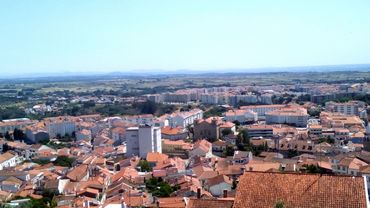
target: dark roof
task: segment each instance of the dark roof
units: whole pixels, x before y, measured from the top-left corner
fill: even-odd
[[[342,207],[351,208],[359,208],[366,207],[367,200],[366,199],[365,186],[363,177],[341,176],[313,174],[278,173],[254,172],[246,172],[240,179],[238,186],[234,204],[234,208],[251,207],[274,207],[278,201],[282,201],[286,207],[297,207],[304,208],[317,207],[338,208]]]

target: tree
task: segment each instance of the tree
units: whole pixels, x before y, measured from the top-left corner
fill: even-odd
[[[312,108],[308,110],[308,114],[312,117],[316,117],[320,116],[321,110],[316,108]]]
[[[146,187],[150,193],[152,193],[153,196],[160,197],[169,197],[170,195],[170,194],[179,189],[179,186],[172,186],[166,182],[163,181],[162,178],[152,178],[145,182],[146,186]]]
[[[226,109],[220,106],[215,106],[213,107],[212,107],[204,113],[204,117],[206,118],[216,116],[222,116],[223,113],[226,112]]]
[[[140,160],[138,165],[141,169],[141,171],[149,172],[152,171],[152,167],[150,165],[148,161],[144,160]]]
[[[229,156],[233,156],[234,155],[234,151],[235,151],[233,147],[229,145],[227,145],[225,150],[223,152],[223,156],[225,157]]]
[[[233,121],[233,122],[237,128],[238,127],[240,126],[240,122],[237,120]]]
[[[146,102],[138,105],[138,106],[141,112],[141,113],[146,114],[154,114],[157,110],[157,106],[155,102],[147,100],[149,101]]]
[[[194,135],[194,129],[189,123],[186,127],[186,128],[188,132],[189,137],[192,137],[190,136]]]
[[[74,158],[70,158],[66,156],[58,156],[54,162],[53,163],[54,165],[59,166],[68,167],[72,167],[72,166],[75,161],[75,159]]]
[[[10,149],[8,144],[6,142],[3,146],[3,152],[6,152]]]
[[[226,128],[224,129],[223,129],[221,133],[222,133],[223,136],[226,136],[232,133],[231,129],[227,128]]]
[[[311,173],[321,173],[321,174],[325,173],[325,170],[317,165],[309,164],[311,165],[303,165],[304,169],[304,172]]]
[[[293,150],[289,149],[288,152],[287,157],[290,158],[297,156],[298,156],[298,151],[297,150]]]
[[[286,208],[286,207],[283,201],[282,200],[278,200],[275,205],[274,208]]]
[[[6,131],[5,135],[5,139],[9,141],[13,141],[12,140],[11,136],[8,131]]]
[[[14,141],[15,140],[24,140],[26,139],[26,135],[24,134],[22,130],[15,128],[13,132]]]

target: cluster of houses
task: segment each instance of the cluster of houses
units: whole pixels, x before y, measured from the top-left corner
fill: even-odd
[[[346,104],[328,103],[326,111],[321,112],[319,118],[311,118],[306,111],[311,106],[291,104],[243,106],[239,108],[224,106],[226,110],[223,116],[215,116],[204,118],[202,110],[196,108],[188,111],[179,111],[159,117],[149,115],[122,116],[105,118],[100,115],[68,116],[48,118],[38,121],[23,119],[4,121],[0,122],[0,133],[13,135],[15,129],[24,131],[25,139],[12,141],[3,137],[0,141],[0,200],[11,205],[23,203],[15,198],[42,198],[45,191],[56,192],[54,199],[58,207],[192,207],[273,207],[277,204],[283,204],[287,207],[338,207],[367,207],[369,203],[368,188],[370,181],[370,128],[366,128],[367,121],[364,117],[361,103],[351,102]],[[169,185],[172,191],[164,196],[148,188],[146,184],[154,179]],[[258,154],[253,148],[243,150],[238,147],[241,137],[247,137],[250,147],[264,147]],[[301,185],[296,187],[298,181]]]

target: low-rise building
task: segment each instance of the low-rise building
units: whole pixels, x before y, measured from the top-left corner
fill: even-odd
[[[218,197],[223,196],[223,195],[225,191],[230,192],[232,187],[232,181],[228,176],[224,175],[218,175],[218,176],[211,178],[206,181],[206,184],[207,188],[212,195]]]
[[[188,136],[188,132],[184,129],[186,128],[178,127],[174,127],[166,126],[161,128],[161,134],[163,139],[176,140],[183,140],[187,138]]]
[[[290,107],[286,107],[271,111],[267,113],[266,114],[266,123],[269,124],[287,124],[294,125],[300,127],[306,127],[308,118],[309,116],[306,109],[304,108],[299,107],[295,106],[288,106]]]
[[[255,125],[250,125],[246,127],[246,128],[248,132],[248,136],[252,137],[256,137],[271,138],[273,137],[273,126],[271,125],[261,125],[257,124]]]
[[[259,118],[262,117],[262,118],[264,117],[266,113],[285,107],[285,105],[255,105],[253,106],[241,106],[240,109],[245,110],[250,110],[257,113]]]
[[[203,117],[203,111],[199,109],[193,109],[189,111],[179,112],[172,114],[169,119],[169,124],[171,127],[175,127],[179,126],[183,128],[185,128],[190,125],[193,125],[195,121],[195,120],[204,118]]]
[[[258,120],[258,116],[256,112],[249,110],[228,110],[224,115],[224,119],[227,121],[232,122],[237,121],[241,123],[254,122],[255,122]]]
[[[195,140],[200,139],[207,139],[210,141],[215,141],[219,139],[220,139],[221,135],[224,134],[226,129],[233,134],[235,134],[236,130],[235,124],[231,122],[221,120],[223,119],[219,117],[209,117],[211,118],[196,120],[196,121],[194,125],[194,138]]]
[[[212,144],[206,140],[202,139],[204,140],[199,140],[194,144],[193,149],[189,152],[189,156],[192,157],[196,156],[203,157],[212,157]]]
[[[16,154],[13,154],[8,151],[9,152],[4,153],[0,155],[0,170],[3,170],[4,168],[13,167],[17,165],[23,161],[23,159]]]

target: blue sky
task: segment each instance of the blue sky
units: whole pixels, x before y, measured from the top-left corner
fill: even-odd
[[[242,69],[247,68],[345,64],[370,64],[370,1],[326,0],[269,1],[257,0],[231,0],[227,1],[209,0],[146,0],[102,0],[98,1],[90,0],[0,0],[0,70],[1,74],[32,73],[94,72],[129,71],[142,69],[149,70],[171,70],[186,69],[199,70]]]

